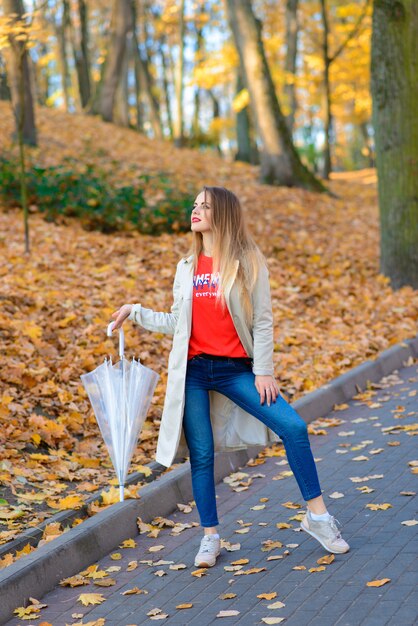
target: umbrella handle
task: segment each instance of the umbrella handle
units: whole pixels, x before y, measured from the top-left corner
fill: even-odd
[[[122,359],[124,356],[124,332],[122,327],[121,327],[117,330],[119,330],[119,357]],[[115,322],[116,321],[111,321],[113,322],[110,322],[107,328],[107,336],[111,336],[112,334],[112,330],[113,330],[112,326]]]

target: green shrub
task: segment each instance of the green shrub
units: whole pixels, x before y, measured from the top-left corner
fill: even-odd
[[[103,169],[91,164],[81,166],[75,160],[67,158],[61,165],[46,167],[35,165],[28,166],[26,173],[29,205],[35,205],[40,212],[45,213],[47,221],[55,222],[59,216],[78,218],[86,230],[99,230],[106,233],[122,230],[137,230],[145,234],[158,235],[162,233],[186,231],[190,231],[190,211],[195,197],[190,193],[179,193],[174,182],[164,173],[137,175],[133,185],[118,186],[110,182],[110,175]],[[7,204],[20,205],[20,184],[18,163],[14,159],[0,158],[0,193]],[[152,202],[145,198],[155,198]]]

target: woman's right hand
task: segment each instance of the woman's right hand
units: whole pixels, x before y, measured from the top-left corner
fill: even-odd
[[[116,311],[110,316],[116,320],[112,327],[112,332],[117,329],[121,327],[126,318],[130,315],[133,305],[131,304],[124,304]]]

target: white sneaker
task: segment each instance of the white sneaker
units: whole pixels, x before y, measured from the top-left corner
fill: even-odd
[[[327,551],[338,554],[347,552],[350,548],[349,544],[343,539],[337,526],[337,522],[341,527],[341,523],[334,517],[330,516],[328,521],[318,520],[313,520],[310,510],[308,509],[300,525],[302,529],[320,542]]]
[[[209,533],[202,538],[199,551],[195,558],[194,565],[197,567],[211,567],[215,565],[217,556],[220,554],[220,538],[214,536]]]

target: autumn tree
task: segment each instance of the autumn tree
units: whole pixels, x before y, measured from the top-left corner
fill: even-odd
[[[417,60],[418,24],[418,12],[415,0],[375,0],[373,15],[372,58],[371,67],[372,75],[373,121],[375,133],[381,232],[381,272],[390,277],[394,289],[407,284],[418,289],[418,64]]]
[[[318,191],[323,191],[324,187],[302,163],[295,148],[284,116],[281,109],[266,57],[261,33],[262,25],[259,19],[254,14],[250,0],[227,0],[228,19],[240,59],[244,80],[250,96],[250,100],[258,135],[262,145],[260,153],[260,180],[264,183],[292,186],[299,186]]]

